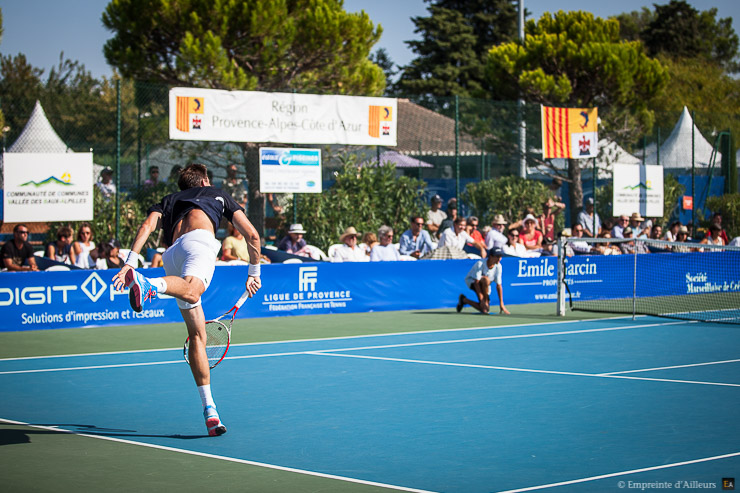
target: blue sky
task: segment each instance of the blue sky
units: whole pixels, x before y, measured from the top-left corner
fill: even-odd
[[[14,55],[23,52],[31,64],[47,71],[58,63],[61,51],[68,58],[82,62],[97,77],[111,75],[112,70],[106,63],[102,53],[102,46],[112,34],[102,26],[101,15],[109,0],[0,0],[3,16],[4,33],[0,45],[0,53]],[[402,65],[409,63],[414,55],[403,41],[416,39],[411,17],[427,15],[427,3],[421,0],[345,0],[345,10],[352,12],[365,10],[373,21],[383,26],[383,35],[377,46],[385,48],[395,63]],[[545,11],[568,10],[586,10],[603,17],[639,9],[643,6],[650,6],[654,3],[665,4],[670,0],[660,0],[655,2],[640,0],[622,0],[618,2],[594,0],[524,0],[525,6],[536,19]],[[702,11],[716,6],[719,18],[732,17],[735,31],[740,34],[740,0],[689,0],[690,4]]]

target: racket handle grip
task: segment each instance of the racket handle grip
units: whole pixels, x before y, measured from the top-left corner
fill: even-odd
[[[238,300],[235,305],[237,309],[238,310],[248,298],[249,296],[249,292],[247,291],[245,291]]]

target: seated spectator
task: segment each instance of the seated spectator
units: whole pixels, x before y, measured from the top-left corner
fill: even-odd
[[[372,232],[367,232],[362,236],[362,241],[358,246],[363,249],[368,257],[369,257],[372,250],[378,243],[378,237]]]
[[[281,239],[277,246],[278,250],[293,254],[300,254],[297,252],[304,252],[307,244],[306,240],[303,238],[306,232],[300,223],[296,223],[290,225],[287,235]]]
[[[556,235],[555,226],[555,221],[556,217],[561,211],[565,209],[565,204],[559,202],[555,202],[552,198],[548,198],[542,205],[543,210],[538,219],[540,229],[543,234],[543,238],[550,239],[554,244]]]
[[[541,256],[557,256],[558,247],[555,240],[552,240],[548,238],[544,238],[542,247]]]
[[[116,187],[112,180],[113,173],[111,167],[105,167],[101,172],[100,176],[100,180],[96,184],[96,186],[101,193],[103,198],[106,202],[112,199],[116,192]]]
[[[422,217],[418,216],[411,217],[411,228],[407,230],[401,235],[399,253],[402,255],[407,255],[418,259],[430,252],[434,249],[429,233],[424,228],[424,221]]]
[[[527,249],[528,250],[533,250],[537,251],[541,250],[543,237],[542,233],[536,229],[536,219],[531,213],[525,217],[523,226],[520,230],[520,240]]]
[[[153,187],[159,184],[159,173],[160,171],[158,166],[149,166],[149,178],[144,182],[143,187],[148,188]]]
[[[77,239],[73,244],[73,248],[75,257],[75,266],[85,269],[90,269],[94,267],[96,263],[97,255],[95,251],[96,246],[94,241],[92,240],[93,234],[91,225],[87,222],[82,222],[78,230]]]
[[[509,229],[507,234],[508,240],[508,245],[503,246],[503,253],[507,255],[521,257],[528,257],[529,255],[527,250],[525,246],[519,241],[520,237],[520,232],[516,229]]]
[[[663,238],[665,241],[669,241],[673,242],[677,240],[677,236],[680,228],[682,225],[680,221],[675,221],[671,223]]]
[[[356,261],[360,262],[369,260],[369,259],[364,250],[357,245],[357,239],[358,233],[354,227],[349,226],[340,237],[340,242],[342,243],[333,253],[331,260],[333,262],[352,262]]]
[[[604,255],[612,255],[621,254],[621,249],[615,245],[611,245],[610,243],[600,243],[593,245],[593,252]],[[608,230],[604,230],[599,236],[601,238],[611,238],[611,234]]]
[[[162,257],[162,253],[156,252],[153,256],[149,266],[152,268],[162,267],[164,266]]]
[[[454,226],[454,220],[458,217],[457,202],[456,198],[451,198],[448,202],[446,212],[447,217],[440,226],[439,230],[440,238],[446,229],[452,229]]]
[[[629,241],[620,243],[619,246],[622,254],[632,254],[636,253],[640,254],[649,252],[645,243],[641,241],[636,243],[633,239],[633,241]],[[632,239],[633,237],[632,227],[628,226],[623,229],[623,238],[628,239]]]
[[[524,226],[525,219],[524,219],[509,223],[509,229],[516,229],[521,230]],[[524,218],[531,215],[533,218],[536,212],[533,207],[526,207],[524,211]],[[535,224],[535,228],[538,226]]]
[[[36,263],[33,249],[28,240],[29,230],[25,224],[17,224],[13,229],[13,239],[6,242],[0,250],[0,256],[3,262],[3,267],[9,271],[39,271]]]
[[[96,269],[118,269],[122,268],[124,264],[124,260],[120,258],[119,254],[120,252],[120,243],[117,239],[112,239],[107,243],[102,243],[98,246],[97,251]]]
[[[478,229],[479,219],[475,216],[469,216],[467,219],[467,223],[466,230],[471,237],[480,243],[484,243],[485,241],[483,236]]]
[[[630,216],[629,221],[629,225],[632,230],[633,237],[635,238],[640,237],[643,233],[644,228],[645,230],[645,223],[644,225],[645,219],[637,211]]]
[[[73,229],[67,226],[59,228],[56,234],[57,240],[48,244],[46,248],[46,256],[58,262],[70,265],[74,265],[75,261],[74,252],[72,248],[72,243]]]
[[[594,201],[590,196],[586,201],[583,210],[577,215],[577,223],[584,227],[584,237],[597,237],[600,233],[602,228],[600,216],[594,211]],[[594,229],[594,220],[595,222],[595,232]]]
[[[465,231],[466,225],[466,219],[463,217],[457,217],[452,228],[448,228],[443,232],[439,242],[439,247],[446,247],[464,250],[465,245],[469,244],[480,250],[481,254],[481,257],[485,257],[486,253],[485,245],[476,241]]]
[[[583,238],[584,234],[584,227],[580,224],[576,224],[572,229],[572,234],[575,240],[571,241],[570,245],[575,254],[590,254],[592,250],[591,246],[587,242],[583,241],[578,241],[579,238]]]
[[[718,224],[713,222],[710,226],[708,234],[701,240],[700,244],[713,245],[725,246],[725,243],[721,236],[722,229]],[[713,252],[722,251],[717,249],[708,249],[706,251]]]
[[[496,248],[501,248],[503,249],[507,242],[507,238],[503,233],[507,222],[501,214],[496,214],[492,222],[492,228],[485,237],[485,242],[487,249]],[[519,235],[517,231],[517,239]]]
[[[715,212],[712,217],[711,222],[712,224],[716,224],[720,230],[719,236],[724,241],[724,245],[728,245],[729,239],[726,232],[722,226],[722,216],[721,212]]]
[[[222,253],[221,260],[226,261],[241,260],[248,263],[250,258],[248,248],[245,238],[237,228],[234,228],[233,224],[229,221],[227,225],[228,236],[224,240],[222,244]]]
[[[675,243],[672,247],[672,252],[685,253],[696,251],[696,249],[691,247],[687,243],[689,232],[687,226],[681,225],[678,229],[677,235],[676,236]]]
[[[612,238],[623,238],[623,231],[629,224],[629,217],[625,215],[621,215],[618,219],[611,231]]]
[[[381,240],[372,249],[370,256],[370,261],[384,261],[401,260],[399,252],[393,244],[394,233],[391,227],[383,225],[378,231],[378,238]]]
[[[438,195],[434,195],[431,200],[431,208],[427,213],[427,228],[430,234],[433,238],[438,239],[441,232],[440,227],[442,223],[447,217],[446,213],[440,209],[442,202],[442,198]]]

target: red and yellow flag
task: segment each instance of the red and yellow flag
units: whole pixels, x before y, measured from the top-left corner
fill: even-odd
[[[597,108],[558,108],[541,106],[542,134],[542,150],[544,159],[553,158],[586,158],[595,157],[598,153],[598,135]]]
[[[203,97],[183,97],[177,96],[176,119],[176,128],[181,131],[186,132],[190,132],[190,114],[203,114]]]
[[[368,134],[372,137],[378,138],[379,137],[384,126],[382,122],[393,122],[392,107],[388,106],[377,106],[371,105],[369,108],[369,121]],[[388,134],[383,130],[384,135]]]

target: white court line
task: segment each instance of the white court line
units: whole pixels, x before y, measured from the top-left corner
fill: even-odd
[[[555,332],[524,334],[501,336],[493,336],[478,338],[415,342],[384,345],[329,349],[323,350],[303,351],[236,356],[226,356],[224,360],[251,359],[256,358],[310,354],[318,352],[328,353],[339,351],[357,351],[371,349],[381,349],[430,345],[435,345],[496,340],[526,338],[553,336],[632,329],[639,328],[683,324],[684,322],[678,321],[676,322],[663,322],[651,324],[612,327]],[[43,373],[47,372],[114,368],[171,364],[179,363],[184,360],[173,360],[160,362],[138,363],[128,363],[105,365],[84,366],[21,370],[0,371],[0,375],[22,374],[29,373]]]
[[[733,453],[710,457],[703,458],[680,462],[619,472],[590,477],[555,483],[541,485],[510,490],[501,491],[498,493],[517,493],[556,487],[599,480],[602,479],[622,476],[644,472],[695,464],[705,462],[740,456],[740,452]]]
[[[272,464],[205,453],[141,442],[114,437],[91,434],[77,432],[53,426],[46,426],[36,425],[0,418],[0,422],[16,425],[27,426],[33,428],[71,434],[83,437],[92,438],[116,442],[173,452],[243,464],[312,476],[354,483],[380,487],[403,491],[418,493],[434,493],[427,490],[423,490],[347,477],[288,467]]]
[[[599,376],[621,375],[624,374],[644,372],[666,370],[671,369],[693,367],[740,362],[740,359],[733,359],[731,360],[726,360],[680,365],[640,369],[603,373],[599,374]]]
[[[603,318],[580,320],[566,320],[560,321],[516,324],[496,326],[480,326],[463,328],[445,329],[372,334],[349,336],[287,340],[232,344],[231,347],[253,346],[310,342],[345,340],[380,337],[453,332],[482,330],[527,327],[545,325],[578,323],[596,321],[606,321],[633,318],[629,316],[616,316]],[[171,348],[103,352],[58,355],[36,356],[9,358],[0,358],[0,362],[8,361],[53,358],[126,354],[132,354],[163,351],[182,350],[182,346]],[[683,323],[692,323],[687,320]],[[641,318],[646,316],[637,316]]]
[[[529,373],[536,373],[590,377],[600,378],[637,380],[663,382],[689,384],[717,386],[740,387],[740,384],[683,380],[640,377],[634,377],[618,375],[607,375],[573,372],[505,367],[459,363],[433,361],[383,357],[362,355],[344,354],[340,354],[332,352],[316,351],[311,352],[307,351],[305,354],[363,359],[379,360],[397,362],[459,367],[487,369]]]

